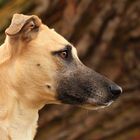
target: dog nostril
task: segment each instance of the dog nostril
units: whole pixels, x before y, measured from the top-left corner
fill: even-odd
[[[109,86],[109,87],[111,94],[112,92],[113,98],[115,98],[119,97],[119,96],[122,92],[122,88],[120,86],[114,85],[113,85]]]

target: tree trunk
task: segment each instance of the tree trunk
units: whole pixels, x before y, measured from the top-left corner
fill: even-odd
[[[108,77],[123,87],[123,95],[114,103],[109,107],[104,109],[93,111],[89,111],[79,108],[67,105],[47,105],[40,111],[39,128],[35,140],[140,140],[140,0],[52,0],[5,0],[0,0],[0,41],[4,41],[4,30],[8,25],[13,13],[35,14],[41,17],[43,22],[58,32],[74,44],[82,61],[88,66]]]

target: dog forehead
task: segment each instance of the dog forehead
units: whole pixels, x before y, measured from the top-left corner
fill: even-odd
[[[46,45],[48,48],[49,49],[53,51],[54,50],[58,50],[64,48],[64,46],[65,46],[69,44],[70,44],[67,40],[53,29],[51,29],[45,25],[42,25],[41,28],[40,33],[39,33],[37,41],[41,43],[42,45]]]

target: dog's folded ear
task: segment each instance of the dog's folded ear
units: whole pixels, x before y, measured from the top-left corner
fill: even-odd
[[[34,32],[38,31],[39,28],[41,24],[41,20],[36,16],[34,15],[28,16],[21,14],[14,14],[14,15],[11,22],[10,26],[6,29],[5,33],[10,37],[14,38],[16,35],[16,37],[21,36],[23,40],[24,39],[29,40],[31,39],[31,32],[36,31]]]

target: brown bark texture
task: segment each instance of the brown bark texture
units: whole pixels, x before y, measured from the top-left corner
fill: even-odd
[[[39,128],[35,140],[140,140],[140,0],[27,0],[0,0],[0,42],[2,43],[4,39],[4,31],[8,25],[12,16],[14,13],[35,14],[39,16],[45,24],[52,28],[53,28],[71,42],[77,48],[79,56],[83,63],[111,79],[123,87],[123,93],[120,99],[107,108],[94,111],[88,111],[80,108],[67,105],[47,105],[40,111]]]

